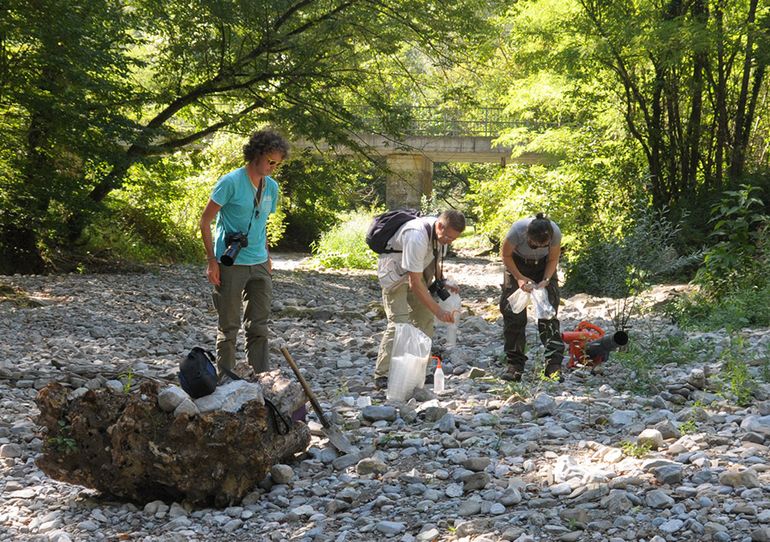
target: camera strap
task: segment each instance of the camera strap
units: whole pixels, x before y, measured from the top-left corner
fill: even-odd
[[[261,202],[264,181],[264,177],[261,177],[259,185],[254,194],[253,207],[253,211],[250,218],[248,228],[246,232],[247,239],[252,225],[253,220],[257,214],[257,211]]]
[[[435,221],[432,227],[430,238],[432,242],[432,247],[434,259],[434,279],[443,279],[443,269],[444,249],[439,247],[435,228],[436,228]]]

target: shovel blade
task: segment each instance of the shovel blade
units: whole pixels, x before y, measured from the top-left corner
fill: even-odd
[[[357,453],[361,450],[351,444],[347,437],[334,426],[330,426],[323,427],[323,431],[334,448],[346,454]]]
[[[359,449],[352,445],[349,441],[336,427],[331,424],[325,416],[315,395],[301,373],[298,367],[285,346],[281,346],[281,352],[303,388],[309,400],[323,427],[323,431],[333,446],[338,450],[346,454],[353,453],[358,453]]]

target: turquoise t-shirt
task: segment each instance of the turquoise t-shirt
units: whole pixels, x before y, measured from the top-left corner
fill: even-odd
[[[214,244],[215,254],[218,260],[226,249],[225,239],[227,234],[240,232],[245,234],[248,230],[248,246],[241,249],[235,260],[235,265],[254,265],[266,262],[268,258],[266,243],[266,223],[269,215],[275,212],[279,193],[278,183],[270,176],[265,177],[258,215],[255,208],[255,198],[257,191],[249,178],[244,166],[221,177],[217,182],[211,194],[211,199],[221,207],[217,215]]]

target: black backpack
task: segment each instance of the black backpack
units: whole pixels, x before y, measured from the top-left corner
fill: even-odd
[[[422,215],[419,210],[411,209],[395,209],[375,216],[366,234],[366,243],[373,251],[379,254],[401,252],[390,249],[386,249],[387,244],[393,236],[403,224]]]
[[[213,363],[215,359],[212,353],[199,347],[194,347],[190,352],[185,359],[180,362],[179,378],[182,389],[194,399],[208,395],[214,392],[217,386],[217,373]]]

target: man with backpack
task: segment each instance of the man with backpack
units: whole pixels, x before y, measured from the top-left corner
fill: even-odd
[[[455,240],[465,229],[465,216],[457,210],[446,210],[437,217],[405,216],[399,211],[401,217],[392,220],[405,220],[385,244],[378,261],[378,277],[382,291],[383,304],[387,319],[387,326],[381,342],[375,369],[375,387],[381,389],[386,387],[394,340],[396,323],[410,323],[428,335],[433,336],[434,316],[442,322],[453,323],[453,315],[439,306],[432,296],[429,287],[434,291],[444,291],[442,262],[449,244]],[[387,225],[375,223],[387,232]]]

